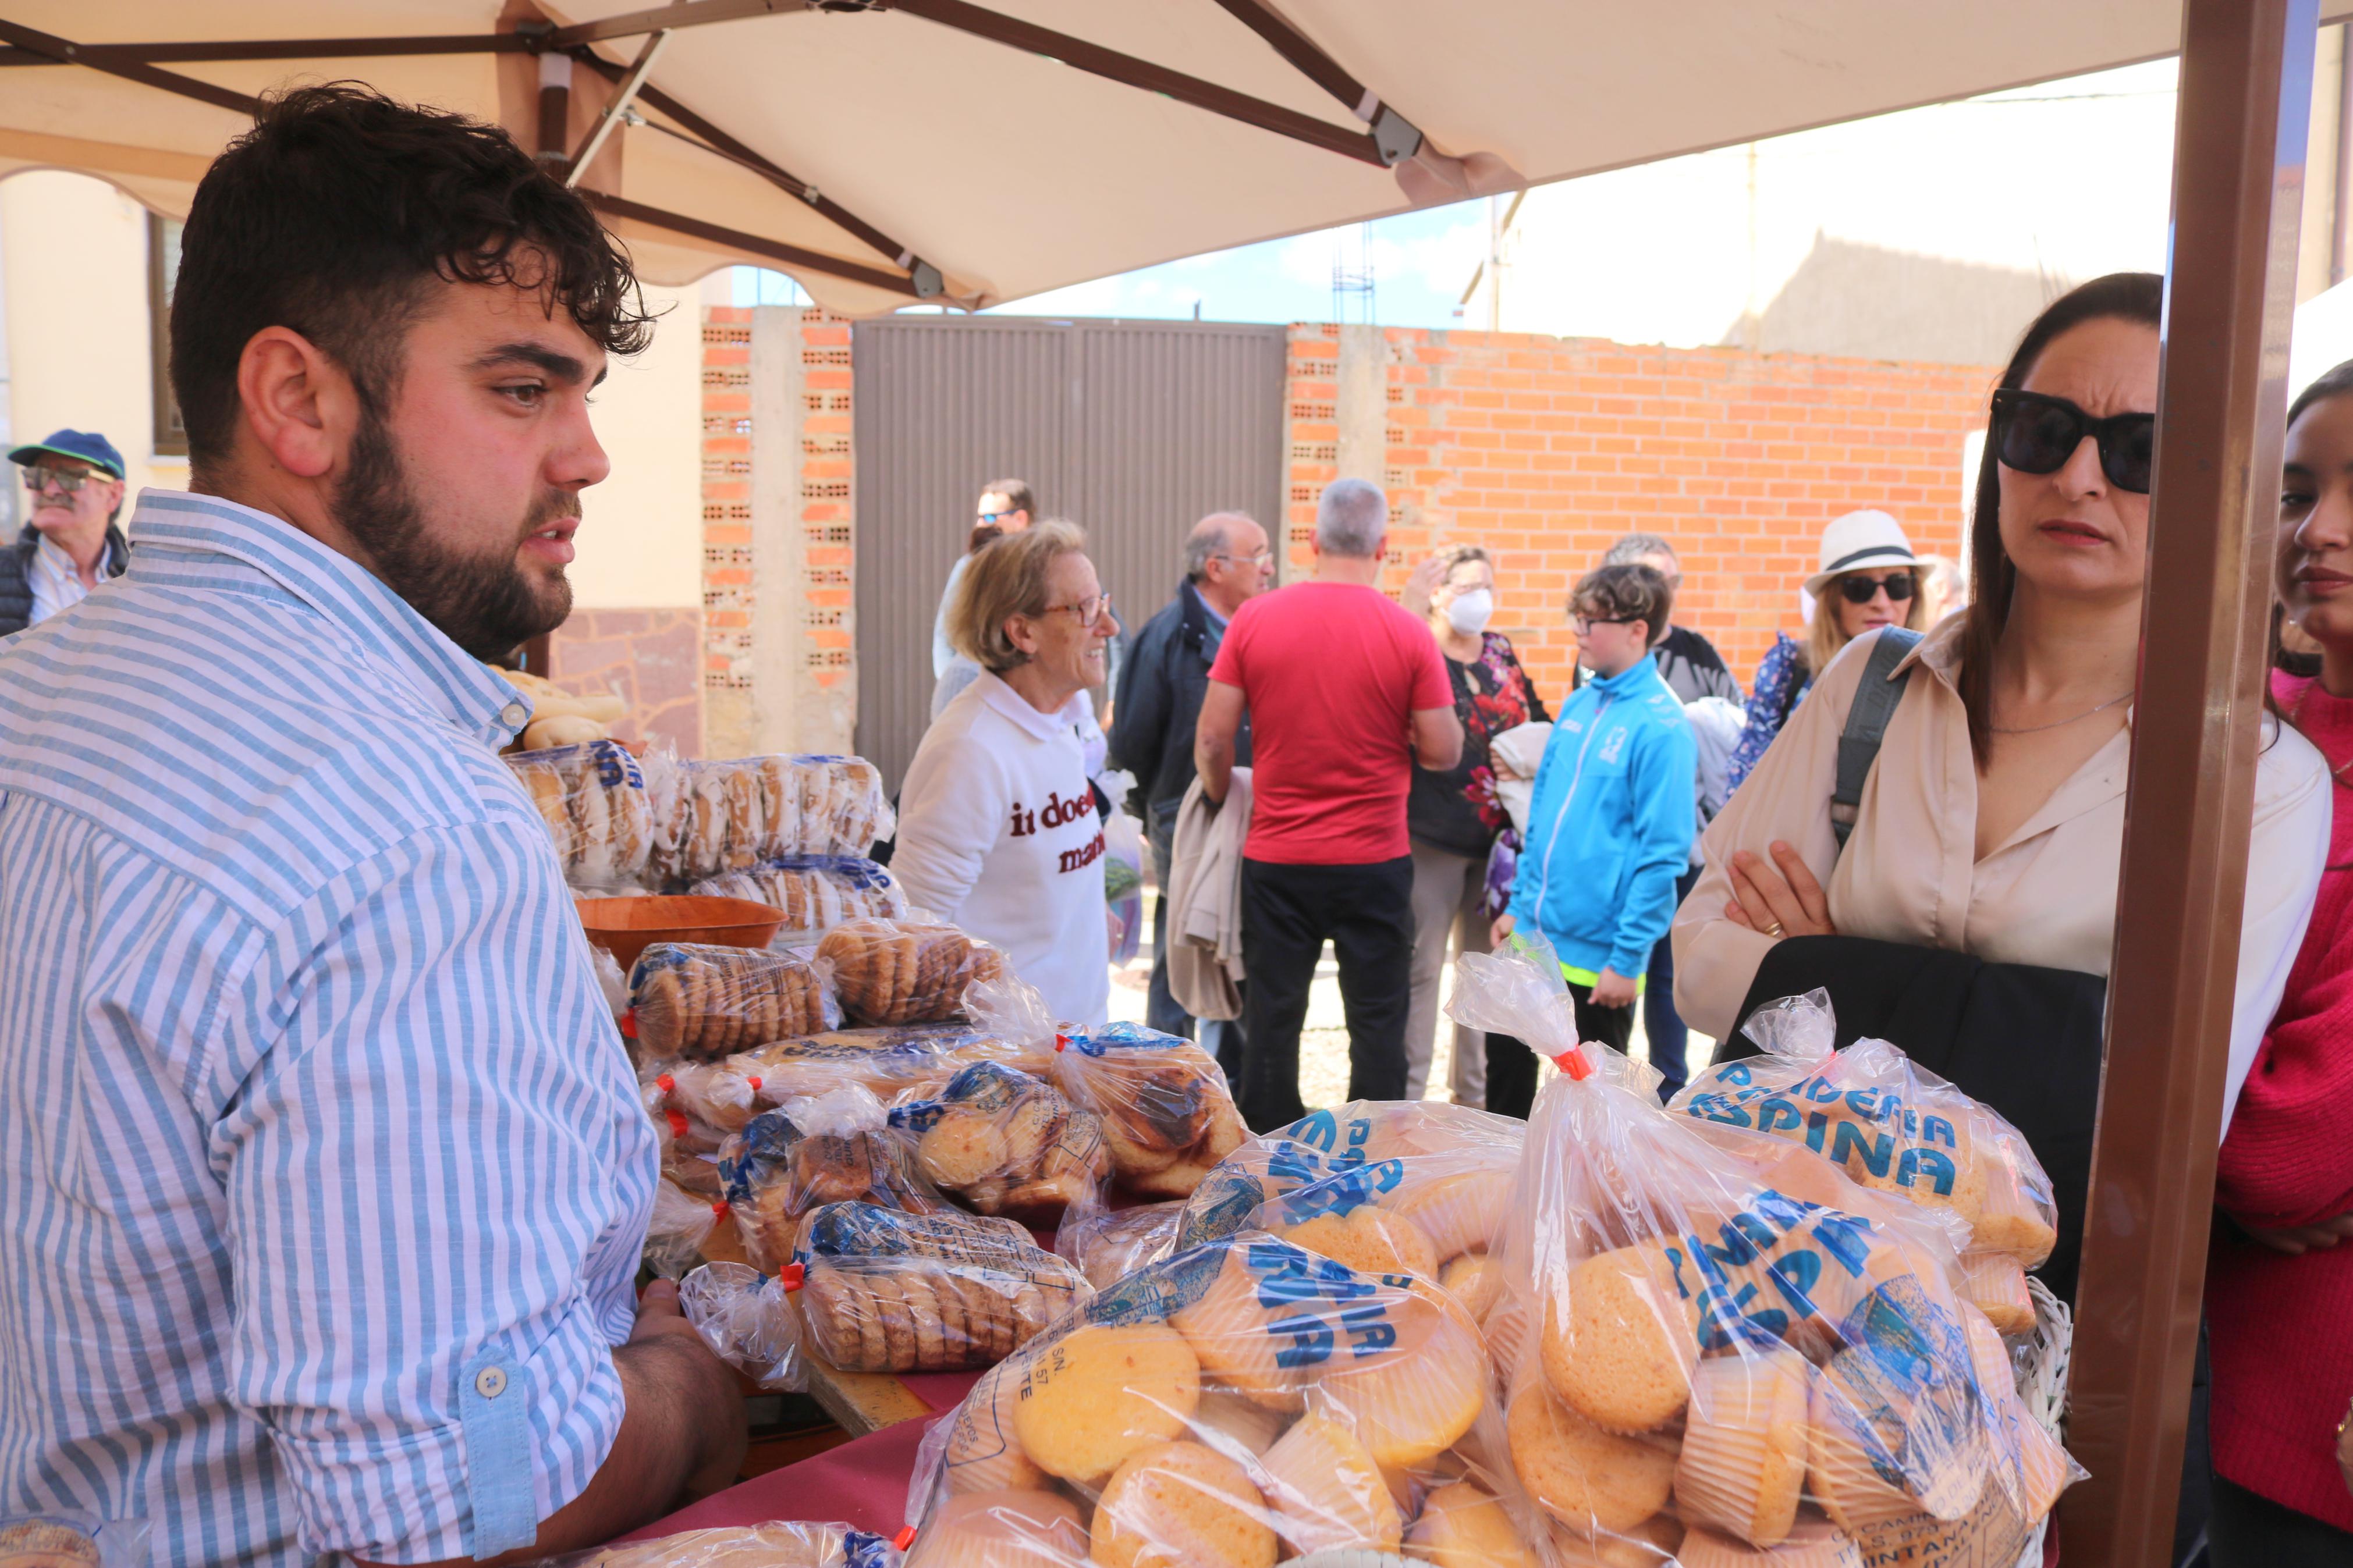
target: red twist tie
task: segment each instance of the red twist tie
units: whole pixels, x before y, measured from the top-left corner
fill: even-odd
[[[688,1121],[682,1114],[673,1110],[667,1110],[664,1113],[674,1139],[684,1138],[688,1130]]]
[[[806,1266],[802,1262],[795,1261],[786,1265],[778,1271],[777,1279],[786,1292],[797,1291],[802,1288],[805,1280]]]
[[[893,1539],[893,1547],[902,1552],[909,1549],[916,1536],[915,1527],[909,1525],[904,1527]]]
[[[1554,1065],[1574,1080],[1583,1080],[1591,1075],[1593,1067],[1580,1047],[1574,1047],[1553,1057]]]
[[[762,1079],[756,1076],[747,1077],[748,1089],[755,1094],[760,1091],[762,1085]]]
[[[619,1022],[619,1031],[626,1039],[636,1040],[638,1037],[634,1007],[623,1015]]]
[[[1055,1037],[1055,1049],[1058,1054],[1066,1049],[1068,1043],[1067,1036],[1058,1032]]]
[[[676,1088],[673,1075],[666,1072],[658,1076],[655,1081],[656,1087],[665,1094],[672,1093]]]
[[[723,1222],[728,1218],[732,1211],[729,1204],[724,1198],[712,1202],[712,1208],[715,1221]]]

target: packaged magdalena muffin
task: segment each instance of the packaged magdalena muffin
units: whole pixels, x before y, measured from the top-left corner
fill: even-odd
[[[1528,1540],[1543,1531],[1525,1495],[1497,1461],[1506,1450],[1479,1332],[1453,1300],[1418,1279],[1363,1273],[1263,1233],[1247,1232],[1148,1265],[1060,1321],[983,1379],[955,1415],[927,1434],[910,1490],[911,1564],[1184,1564],[1186,1568],[1271,1568],[1278,1558],[1349,1547],[1397,1553],[1410,1536],[1458,1553],[1493,1539]]]
[[[1672,1100],[1671,1109],[1693,1118],[1757,1131],[1802,1144],[1866,1187],[1894,1192],[1918,1205],[1951,1209],[1971,1228],[1971,1250],[2015,1260],[2009,1270],[1989,1258],[1978,1270],[1989,1303],[2015,1304],[2024,1298],[2022,1272],[2047,1260],[2058,1234],[2051,1183],[2023,1136],[2004,1118],[1923,1068],[1887,1040],[1859,1039],[1843,1050],[1835,1049],[1835,1021],[1826,991],[1759,1007],[1742,1027],[1764,1054],[1705,1068]]]
[[[1186,1205],[1173,1246],[1182,1248],[1249,1228],[1264,1229],[1362,1271],[1409,1274],[1441,1284],[1482,1323],[1500,1294],[1502,1276],[1493,1250],[1525,1146],[1525,1124],[1513,1118],[1440,1102],[1359,1101],[1314,1112],[1279,1131],[1250,1141],[1209,1174]]]
[[[1524,940],[1508,952],[1461,960],[1450,1011],[1460,1024],[1516,1036],[1559,1065],[1539,1092],[1501,1242],[1504,1297],[1486,1324],[1504,1393],[1510,1462],[1570,1557],[1656,1549],[1671,1537],[1684,1563],[1859,1562],[1863,1531],[1902,1524],[1922,1534],[1957,1530],[1998,1498],[2021,1519],[2048,1511],[2010,1413],[2014,1389],[1988,1379],[1972,1347],[1959,1257],[1969,1234],[1957,1215],[1862,1186],[1802,1148],[1659,1106],[1656,1074],[1603,1046],[1577,1044],[1573,1008],[1551,952]]]

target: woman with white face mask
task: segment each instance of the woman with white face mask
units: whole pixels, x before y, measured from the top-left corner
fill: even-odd
[[[1446,661],[1465,742],[1458,764],[1446,772],[1416,769],[1407,804],[1414,872],[1412,901],[1416,931],[1408,1026],[1408,1099],[1422,1098],[1433,1058],[1440,976],[1451,952],[1488,952],[1488,930],[1502,903],[1488,897],[1487,872],[1491,851],[1510,823],[1499,797],[1490,744],[1494,735],[1549,716],[1505,637],[1488,628],[1494,610],[1495,575],[1488,552],[1474,544],[1442,549],[1416,571],[1401,596],[1406,607],[1424,615]],[[1457,1026],[1450,1086],[1454,1103],[1480,1106],[1485,1101],[1487,1036]],[[1502,1047],[1525,1053],[1525,1047],[1505,1039]],[[1495,1108],[1525,1114],[1525,1106]]]

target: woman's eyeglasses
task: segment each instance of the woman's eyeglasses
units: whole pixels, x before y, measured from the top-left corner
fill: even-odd
[[[2096,419],[2068,399],[2004,388],[1993,394],[1994,437],[1999,461],[2017,471],[2042,476],[2058,471],[2071,458],[2087,435],[2096,440],[2102,471],[2120,489],[2146,495],[2151,487],[2156,416],[2152,413],[2126,413]]]
[[[1915,575],[1908,570],[1888,574],[1883,577],[1860,573],[1844,575],[1838,579],[1839,590],[1848,603],[1857,605],[1869,605],[1883,590],[1892,603],[1900,604],[1909,601],[1915,592]]]
[[[1096,596],[1071,603],[1047,605],[1041,612],[1040,616],[1066,612],[1076,613],[1081,627],[1092,626],[1102,618],[1110,615],[1112,608],[1112,596],[1107,592]]]

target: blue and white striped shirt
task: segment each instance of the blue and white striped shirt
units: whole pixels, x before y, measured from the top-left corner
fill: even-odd
[[[492,1553],[531,1542],[537,1523],[586,1487],[620,1429],[624,1396],[609,1353],[633,1324],[632,1282],[656,1175],[655,1146],[549,840],[532,805],[496,757],[528,707],[367,572],[277,519],[213,498],[149,489],[132,523],[129,574],[0,646],[0,1513],[54,1506],[153,1521],[158,1562],[290,1563],[337,1552],[394,1563]]]

